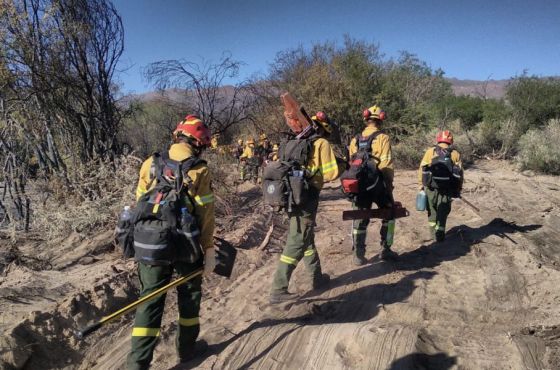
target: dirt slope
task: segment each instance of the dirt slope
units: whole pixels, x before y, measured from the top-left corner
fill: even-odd
[[[161,342],[157,349],[153,368],[276,369],[560,369],[560,313],[558,309],[560,276],[560,186],[557,178],[516,173],[504,162],[484,162],[468,170],[464,195],[482,210],[477,214],[460,201],[454,202],[446,241],[437,245],[427,241],[426,215],[412,210],[411,217],[397,221],[395,249],[400,255],[399,262],[389,263],[378,260],[378,223],[370,224],[367,255],[371,263],[358,268],[351,264],[351,223],[341,221],[341,211],[350,205],[335,189],[324,189],[317,223],[316,242],[324,269],[332,278],[331,286],[319,292],[309,292],[309,280],[302,265],[296,270],[289,289],[302,295],[296,302],[273,307],[267,303],[269,287],[286,231],[280,216],[271,217],[258,206],[258,190],[247,184],[239,188],[244,208],[230,220],[238,229],[221,237],[239,248],[239,262],[231,282],[214,277],[207,282],[201,316],[202,336],[211,346],[205,358],[183,367],[177,366],[173,346],[176,313],[173,294],[169,295]],[[23,368],[122,369],[130,343],[130,315],[83,342],[73,340],[69,328],[84,323],[133,298],[135,291],[132,262],[115,261],[115,255],[103,252],[103,244],[85,240],[80,246],[89,253],[62,268],[38,272],[21,266],[10,266],[6,275],[0,282],[0,315],[4,332],[2,347],[12,347],[11,351],[3,350],[1,356],[18,355]],[[415,172],[399,171],[396,178],[396,198],[412,209],[416,191]],[[268,245],[262,244],[272,222],[274,226]]]

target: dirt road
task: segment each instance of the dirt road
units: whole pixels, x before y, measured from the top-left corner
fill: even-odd
[[[425,239],[428,234],[426,214],[413,211],[408,218],[398,220],[394,247],[401,257],[394,264],[378,260],[378,223],[371,224],[368,233],[367,265],[358,268],[351,264],[351,223],[341,221],[341,211],[350,205],[336,189],[324,189],[317,224],[316,241],[324,271],[332,276],[332,285],[320,292],[309,292],[310,283],[303,266],[298,266],[289,289],[302,295],[296,302],[273,307],[267,303],[271,277],[275,269],[285,230],[280,217],[271,218],[259,208],[258,191],[247,185],[239,191],[246,205],[235,219],[239,226],[236,231],[222,237],[239,248],[240,260],[232,282],[214,278],[208,282],[201,314],[202,336],[211,345],[206,357],[185,367],[177,367],[173,346],[176,312],[173,306],[174,294],[169,295],[162,340],[157,349],[153,368],[254,369],[560,369],[560,233],[560,186],[558,178],[517,173],[505,162],[483,162],[467,170],[464,195],[481,209],[480,215],[460,201],[454,201],[446,242],[434,244]],[[3,351],[2,356],[17,354],[26,360],[25,368],[34,369],[40,363],[46,368],[121,369],[129,347],[130,315],[80,344],[71,337],[69,327],[75,327],[133,297],[135,290],[131,262],[115,262],[115,256],[103,252],[102,243],[87,242],[85,250],[100,249],[97,254],[88,252],[67,265],[47,271],[36,271],[20,266],[10,266],[0,285],[0,316],[4,321],[2,342],[25,347],[23,351]],[[412,210],[417,189],[414,171],[399,171],[396,177],[396,198]],[[274,228],[268,245],[261,244],[273,222]]]

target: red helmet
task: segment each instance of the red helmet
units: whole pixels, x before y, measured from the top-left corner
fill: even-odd
[[[179,122],[173,134],[174,136],[183,135],[194,139],[197,146],[206,146],[210,144],[211,138],[211,131],[197,116],[193,115],[187,115],[183,121]]]
[[[446,143],[450,145],[454,144],[453,143],[453,136],[451,132],[447,130],[443,131],[441,131],[436,135],[436,139],[437,143]]]
[[[317,112],[315,116],[316,116],[319,121],[323,122],[327,122],[328,120],[327,115],[322,111],[318,111],[320,112]]]

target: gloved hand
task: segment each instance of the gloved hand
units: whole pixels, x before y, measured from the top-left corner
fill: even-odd
[[[205,276],[209,276],[213,271],[216,265],[216,253],[214,248],[213,247],[205,250],[204,259],[204,272],[203,272]]]

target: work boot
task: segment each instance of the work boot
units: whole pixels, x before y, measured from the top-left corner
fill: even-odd
[[[439,230],[435,232],[435,238],[436,242],[441,242],[445,240],[445,231],[441,230]]]
[[[292,300],[296,298],[295,294],[285,291],[283,292],[277,292],[271,293],[270,297],[269,298],[269,302],[272,304],[276,304]]]
[[[180,356],[179,359],[179,363],[182,364],[186,363],[194,359],[199,358],[207,352],[208,348],[208,343],[204,340],[200,340],[195,343],[195,349],[185,356]]]
[[[354,265],[359,266],[361,266],[367,263],[367,261],[365,257],[361,255],[354,255],[353,260]]]
[[[324,287],[329,284],[330,280],[330,276],[327,274],[323,273],[321,276],[313,280],[313,289],[315,290]]]
[[[398,254],[390,249],[391,248],[383,247],[381,252],[380,254],[380,258],[383,260],[388,261],[392,260],[393,261],[397,260],[398,256]]]

